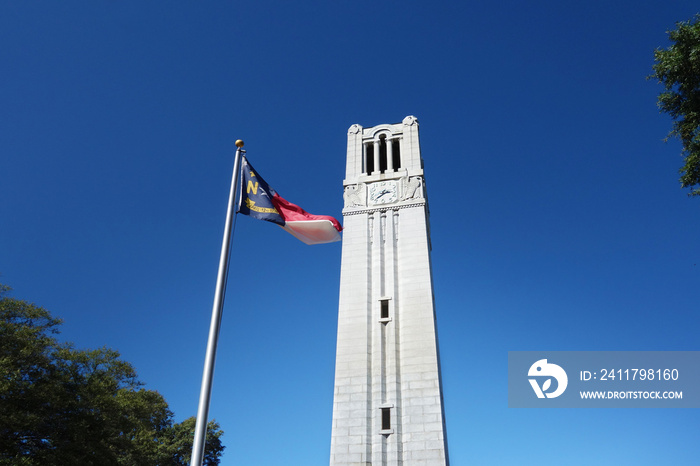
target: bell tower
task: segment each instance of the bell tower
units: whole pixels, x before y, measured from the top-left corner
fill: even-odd
[[[330,466],[388,466],[449,465],[446,437],[432,283],[428,209],[417,119],[409,115],[400,123],[364,128],[358,124],[350,126],[348,134],[346,176],[344,183],[344,232],[342,253]]]

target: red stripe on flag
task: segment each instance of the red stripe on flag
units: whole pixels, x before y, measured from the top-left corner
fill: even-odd
[[[342,231],[342,227],[338,221],[331,216],[310,214],[298,206],[284,199],[276,193],[271,200],[271,201],[285,221],[299,221],[322,220],[330,221],[338,232]]]

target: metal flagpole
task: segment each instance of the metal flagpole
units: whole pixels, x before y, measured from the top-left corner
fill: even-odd
[[[211,321],[200,394],[191,461],[191,466],[202,466],[203,461],[212,383],[218,339],[219,335],[228,270],[228,262],[230,251],[231,233],[234,215],[239,175],[241,154],[246,151],[241,150],[244,144],[242,140],[237,140],[234,144],[238,147],[235,156],[224,234],[223,238]]]

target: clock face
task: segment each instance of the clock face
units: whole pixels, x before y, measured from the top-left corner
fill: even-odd
[[[374,204],[384,204],[394,202],[397,200],[397,187],[396,183],[390,182],[381,182],[372,185],[369,190],[369,199]]]

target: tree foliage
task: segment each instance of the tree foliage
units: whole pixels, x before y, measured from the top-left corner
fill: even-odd
[[[165,400],[157,391],[143,389],[134,369],[128,362],[121,360],[118,352],[105,348],[93,350],[78,350],[67,344],[62,344],[55,338],[61,321],[53,317],[45,310],[28,302],[8,297],[9,288],[0,284],[0,465],[70,465],[123,466],[186,465],[190,460],[194,431],[194,417],[176,424]],[[220,438],[223,432],[213,420],[208,426],[205,465],[218,465],[223,448]]]
[[[668,137],[677,137],[682,141],[685,164],[680,170],[681,175],[680,180],[683,188],[691,188],[690,195],[700,195],[700,13],[692,20],[676,23],[677,29],[668,32],[672,45],[665,49],[657,49],[654,54],[655,60],[651,77],[657,79],[666,89],[658,96],[658,105],[661,111],[669,114],[675,120]]]

